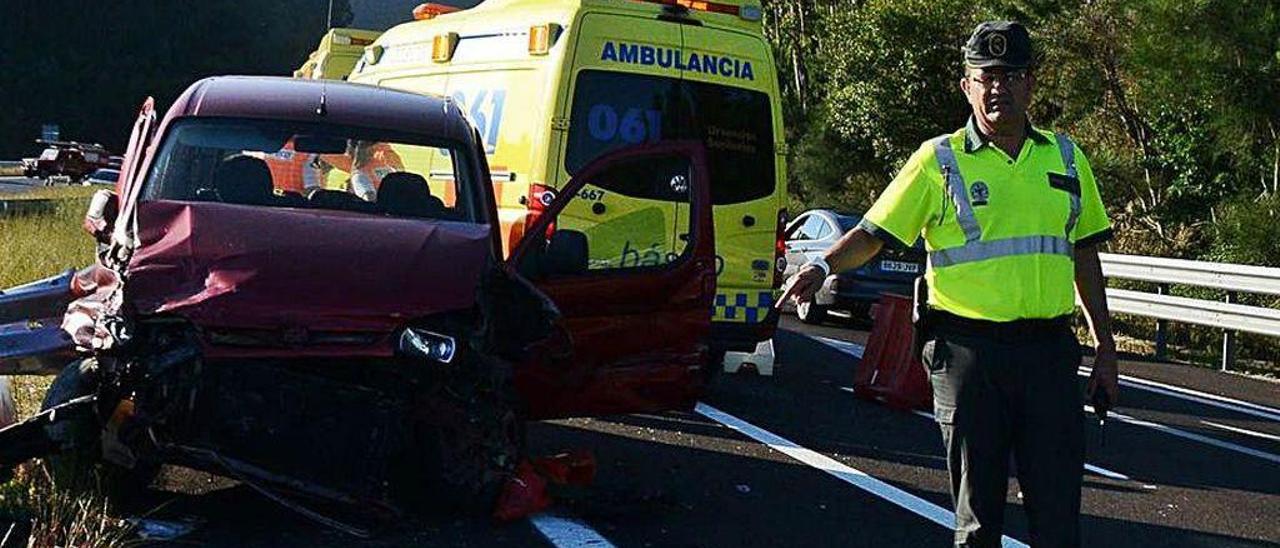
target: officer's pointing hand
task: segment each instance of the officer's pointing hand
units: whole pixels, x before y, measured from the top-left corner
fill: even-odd
[[[826,276],[822,268],[814,265],[807,265],[787,280],[784,285],[784,291],[781,297],[775,304],[775,308],[781,309],[784,304],[790,299],[797,304],[810,301],[821,286]]]

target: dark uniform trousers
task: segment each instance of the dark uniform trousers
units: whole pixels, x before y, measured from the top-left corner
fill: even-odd
[[[951,480],[951,491],[956,511],[956,546],[1000,546],[1007,493],[1011,451],[1029,523],[1031,546],[1079,546],[1080,495],[1084,456],[1082,395],[1076,378],[1081,356],[1079,346],[1065,318],[1054,320],[1027,320],[1002,324],[954,318],[932,328],[921,353],[932,383],[936,418],[941,428]]]

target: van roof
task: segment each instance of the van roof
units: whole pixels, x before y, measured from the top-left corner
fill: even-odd
[[[656,16],[663,7],[657,0],[485,0],[473,7],[439,15],[424,21],[411,21],[395,26],[383,33],[378,42],[384,44],[400,44],[432,40],[432,36],[423,36],[420,31],[428,29],[437,32],[442,30],[465,31],[470,28],[487,28],[556,22],[563,24],[570,23],[576,13],[585,8],[606,8],[612,10],[633,11],[638,14]],[[760,32],[761,20],[750,20],[732,15],[691,10],[692,15],[711,28]],[[759,13],[761,3],[757,0],[710,0],[715,3],[736,6],[754,6]]]
[[[222,76],[203,79],[191,85],[174,104],[166,116],[166,124],[176,117],[223,117],[273,119],[306,122],[322,122],[349,126],[366,127],[464,140],[469,137],[469,127],[461,110],[449,99],[440,96],[412,93],[387,88],[342,82],[259,76]],[[323,97],[325,107],[323,115],[317,113]]]

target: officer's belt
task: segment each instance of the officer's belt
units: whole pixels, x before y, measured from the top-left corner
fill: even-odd
[[[958,335],[997,340],[1012,340],[1046,338],[1060,335],[1070,329],[1070,314],[1046,319],[1023,319],[1001,322],[968,318],[937,309],[930,309],[929,314],[930,329],[935,333]]]

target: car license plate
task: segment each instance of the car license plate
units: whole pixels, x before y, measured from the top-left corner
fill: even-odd
[[[885,260],[881,262],[881,270],[889,272],[918,273],[919,271],[919,265],[914,263],[898,261]]]

